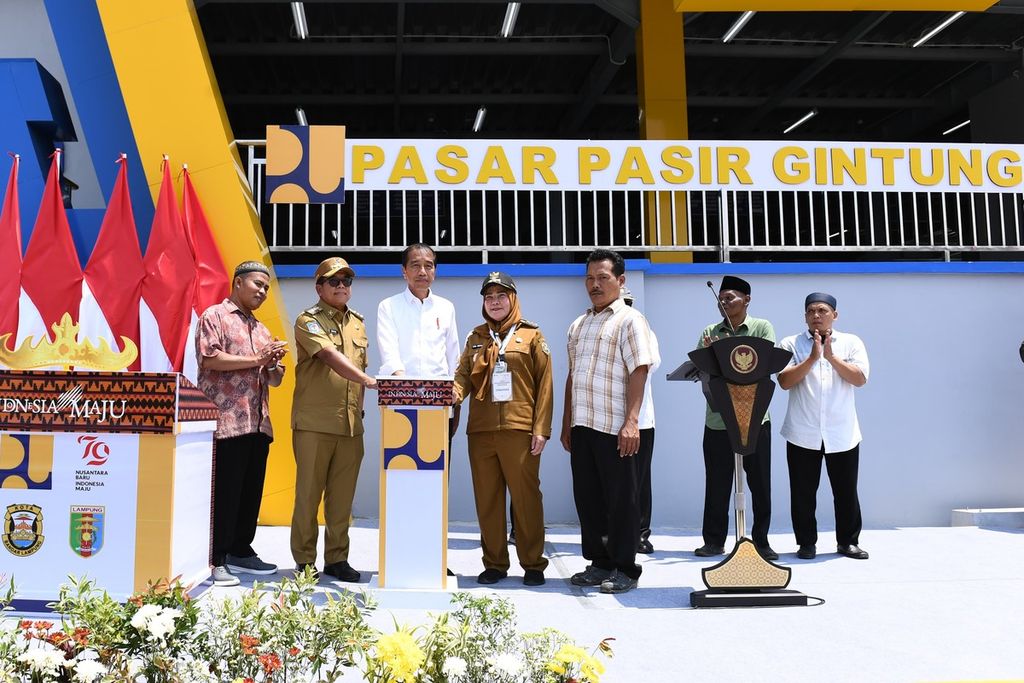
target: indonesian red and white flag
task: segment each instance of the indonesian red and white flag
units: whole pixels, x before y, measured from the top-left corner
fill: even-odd
[[[80,313],[79,339],[87,338],[96,343],[101,339],[107,339],[112,349],[123,351],[122,336],[139,345],[139,314],[142,285],[145,272],[135,224],[127,178],[127,157],[123,154],[118,161],[120,168],[96,243],[85,270]],[[128,369],[136,371],[142,367],[139,358]]]
[[[188,340],[193,340],[198,326],[198,318],[208,307],[224,300],[229,294],[230,282],[212,232],[193,185],[186,165],[183,169],[183,207],[182,214],[188,239],[196,266],[196,278]],[[183,372],[190,381],[197,383],[198,368],[196,355],[186,351],[183,364]]]
[[[7,347],[13,351],[17,340],[19,299],[21,295],[22,248],[17,181],[20,156],[12,154],[12,164],[3,205],[0,211],[0,335],[7,334],[11,335],[7,340]]]
[[[140,335],[142,362],[142,370],[153,372],[181,371],[184,353],[195,353],[187,339],[196,279],[195,265],[178,209],[168,161],[164,157],[163,177],[152,228],[144,259],[145,275],[142,288],[143,307],[140,312]]]
[[[72,320],[77,322],[82,291],[83,273],[68,223],[59,182],[59,164],[61,149],[54,152],[37,217],[22,266],[21,286],[24,294],[20,304],[18,334],[19,343],[31,335],[37,343],[44,336],[52,339],[51,326],[59,322],[65,313],[70,314]]]

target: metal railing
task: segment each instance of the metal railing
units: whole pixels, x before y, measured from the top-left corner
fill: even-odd
[[[479,252],[484,263],[490,252],[586,252],[599,246],[626,252],[715,252],[719,260],[727,262],[735,252],[761,252],[777,254],[824,252],[859,252],[867,259],[901,253],[929,255],[950,260],[954,254],[999,251],[1024,251],[1021,229],[1024,195],[1017,193],[887,192],[714,190],[703,191],[579,190],[347,190],[345,205],[266,205],[262,194],[265,175],[264,141],[246,140],[236,142],[246,159],[249,187],[272,251],[400,251],[411,242],[426,242],[453,251]]]

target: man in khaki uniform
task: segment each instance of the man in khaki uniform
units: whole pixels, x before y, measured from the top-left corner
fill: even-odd
[[[511,496],[517,539],[516,548],[520,564],[525,571],[523,583],[529,586],[543,585],[548,560],[543,556],[544,520],[539,474],[541,452],[550,436],[552,415],[552,379],[549,348],[537,324],[522,318],[515,282],[506,273],[494,272],[484,279],[482,287],[484,322],[470,333],[455,376],[455,393],[458,401],[465,399],[469,405],[468,434],[469,454],[485,569],[477,578],[479,584],[492,584],[506,578],[510,562],[505,536],[506,523],[505,510],[506,487]]]
[[[358,582],[361,575],[349,565],[349,521],[361,461],[364,453],[362,412],[364,388],[376,388],[376,381],[366,374],[368,340],[362,314],[348,307],[355,273],[343,258],[333,257],[322,261],[314,274],[319,302],[299,315],[294,326],[297,349],[296,379],[292,414],[293,446],[296,463],[296,486],[290,545],[299,572],[311,567],[314,573],[318,533],[317,510],[322,498],[324,503],[325,529],[324,572],[343,581]]]

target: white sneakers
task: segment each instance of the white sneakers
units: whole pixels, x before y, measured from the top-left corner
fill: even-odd
[[[214,585],[219,586],[231,586],[238,585],[240,582],[238,578],[230,573],[225,566],[217,566],[212,569],[211,579]]]

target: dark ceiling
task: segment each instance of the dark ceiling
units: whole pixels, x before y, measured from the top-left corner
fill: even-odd
[[[296,123],[295,107],[303,108],[310,123],[346,124],[349,137],[469,137],[478,107],[488,109],[480,137],[631,139],[639,136],[635,36],[639,18],[638,0],[523,2],[511,39],[497,37],[508,3],[491,0],[455,2],[392,1],[303,2],[310,36],[302,41],[296,35],[289,1],[196,0],[198,14],[236,139],[262,138],[267,123]],[[918,49],[911,44],[951,14],[938,12],[757,13],[730,44],[721,39],[740,14],[707,12],[676,15],[684,25],[690,138],[782,138],[782,130],[813,108],[820,113],[790,136],[803,139],[910,141],[971,139],[969,127],[943,139],[943,130],[967,118],[972,97],[1021,75],[1024,40],[1024,0],[1004,0],[986,13],[968,13]]]

